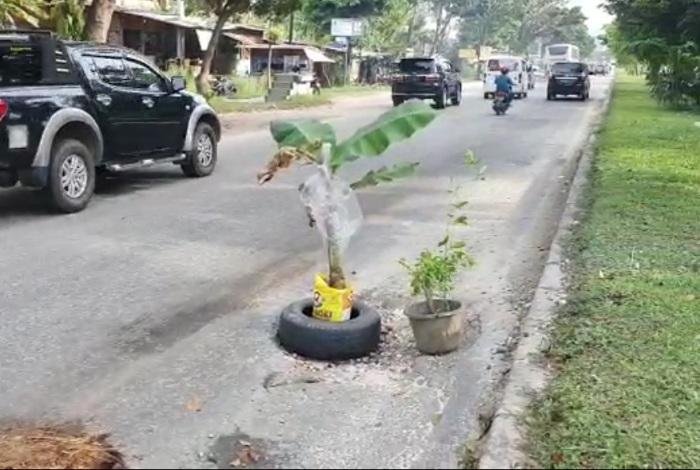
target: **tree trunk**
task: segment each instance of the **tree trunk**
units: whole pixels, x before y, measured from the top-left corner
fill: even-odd
[[[288,44],[292,44],[294,40],[294,31],[295,13],[293,10],[290,14],[289,25]]]
[[[86,36],[89,41],[103,43],[107,41],[108,32],[116,5],[116,0],[93,0],[92,4],[88,9],[86,23]]]
[[[437,52],[437,47],[439,39],[441,27],[442,27],[442,16],[443,12],[441,4],[436,10],[436,25],[431,46],[430,53],[431,56]]]
[[[269,43],[268,53],[267,68],[267,79],[268,85],[267,87],[269,91],[272,87],[272,55],[273,47],[272,43]]]
[[[206,95],[208,95],[210,90],[209,79],[212,64],[216,51],[223,27],[228,19],[229,15],[228,13],[221,13],[217,20],[203,60],[201,70],[196,79],[197,88],[199,93]]]
[[[329,269],[328,283],[330,287],[337,289],[345,289],[347,285],[342,265],[342,241],[339,234],[340,230],[339,209],[338,211],[337,203],[332,196],[332,186],[331,182],[332,175],[329,165],[331,149],[329,144],[324,144],[322,149],[323,161],[322,165],[320,169],[327,186],[327,193],[328,197],[326,204],[328,215],[327,220],[320,222],[326,224],[328,265]]]

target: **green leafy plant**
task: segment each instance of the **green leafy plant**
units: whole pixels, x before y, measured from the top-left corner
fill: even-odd
[[[343,230],[345,213],[337,196],[337,188],[342,188],[343,182],[335,175],[343,165],[361,158],[380,156],[392,145],[409,138],[432,122],[438,114],[431,107],[421,102],[413,101],[394,108],[380,116],[376,121],[360,129],[345,141],[337,142],[335,131],[330,125],[313,119],[272,122],[270,128],[273,137],[280,148],[263,171],[258,174],[258,183],[263,184],[272,179],[279,170],[290,167],[294,163],[316,165],[323,187],[320,192],[325,200],[319,202],[323,208],[322,220],[312,217],[313,209],[307,203],[307,208],[312,224],[316,224],[326,239],[329,270],[328,282],[332,288],[342,289],[347,286],[342,264],[342,249],[347,237],[347,232]],[[412,174],[418,164],[410,163],[384,167],[369,172],[356,182],[346,188],[346,193],[358,188],[372,186]],[[304,184],[301,188],[303,194]]]
[[[468,226],[468,217],[461,212],[467,205],[467,201],[458,200],[459,189],[450,191],[458,199],[452,202],[448,214],[448,222],[445,235],[434,250],[427,249],[421,252],[418,258],[412,262],[402,259],[398,262],[408,271],[411,279],[410,283],[412,294],[424,296],[431,314],[436,314],[435,301],[439,299],[448,299],[453,289],[458,274],[462,270],[473,266],[474,261],[467,251],[465,242],[454,237],[453,231],[456,226]]]

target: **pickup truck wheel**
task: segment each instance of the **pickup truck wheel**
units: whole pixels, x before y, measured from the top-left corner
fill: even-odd
[[[211,126],[204,122],[200,122],[197,127],[194,134],[193,145],[192,151],[188,153],[186,162],[181,165],[184,174],[190,177],[202,177],[210,175],[214,170],[217,160],[217,151],[216,136],[215,132]]]
[[[49,170],[48,184],[46,191],[54,207],[61,212],[70,213],[81,211],[86,207],[93,194],[95,185],[95,172],[94,157],[85,144],[76,139],[65,139],[56,143],[53,150]]]

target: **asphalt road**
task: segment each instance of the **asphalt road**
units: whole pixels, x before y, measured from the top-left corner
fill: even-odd
[[[360,193],[365,225],[351,243],[346,261],[359,294],[375,304],[400,334],[377,364],[344,364],[331,368],[297,360],[283,353],[273,341],[275,316],[286,303],[308,295],[314,273],[323,268],[320,239],[308,225],[296,189],[311,169],[292,169],[261,188],[254,177],[274,150],[273,141],[261,126],[236,126],[235,122],[220,144],[218,169],[210,179],[185,179],[176,166],[130,172],[103,182],[87,211],[69,216],[48,214],[37,194],[24,189],[0,190],[0,398],[0,419],[82,420],[99,429],[112,432],[133,466],[157,467],[211,465],[207,458],[227,459],[228,436],[246,435],[261,449],[269,466],[393,467],[455,466],[467,435],[477,432],[478,413],[488,408],[507,361],[503,353],[542,268],[576,162],[575,151],[600,108],[610,81],[593,77],[592,101],[545,101],[542,85],[526,100],[517,101],[506,117],[495,117],[477,84],[466,87],[463,106],[447,108],[430,128],[380,159],[358,161],[342,173],[350,181],[369,169],[393,162],[421,162],[416,177]],[[440,358],[418,357],[408,339],[408,327],[398,311],[409,302],[407,279],[397,262],[435,244],[443,235],[449,190],[456,185],[470,202],[467,213],[472,224],[461,233],[479,265],[464,275],[455,294],[469,308],[471,331],[459,353]],[[388,96],[358,98],[339,105],[303,113],[325,117],[345,136],[389,108]],[[466,167],[463,154],[471,149],[480,161],[478,167]],[[274,377],[290,377],[289,383],[265,388]]]

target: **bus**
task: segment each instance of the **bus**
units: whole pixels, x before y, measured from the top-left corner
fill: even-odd
[[[545,60],[548,66],[555,62],[575,62],[580,60],[580,52],[577,46],[570,44],[553,44],[545,47]]]

